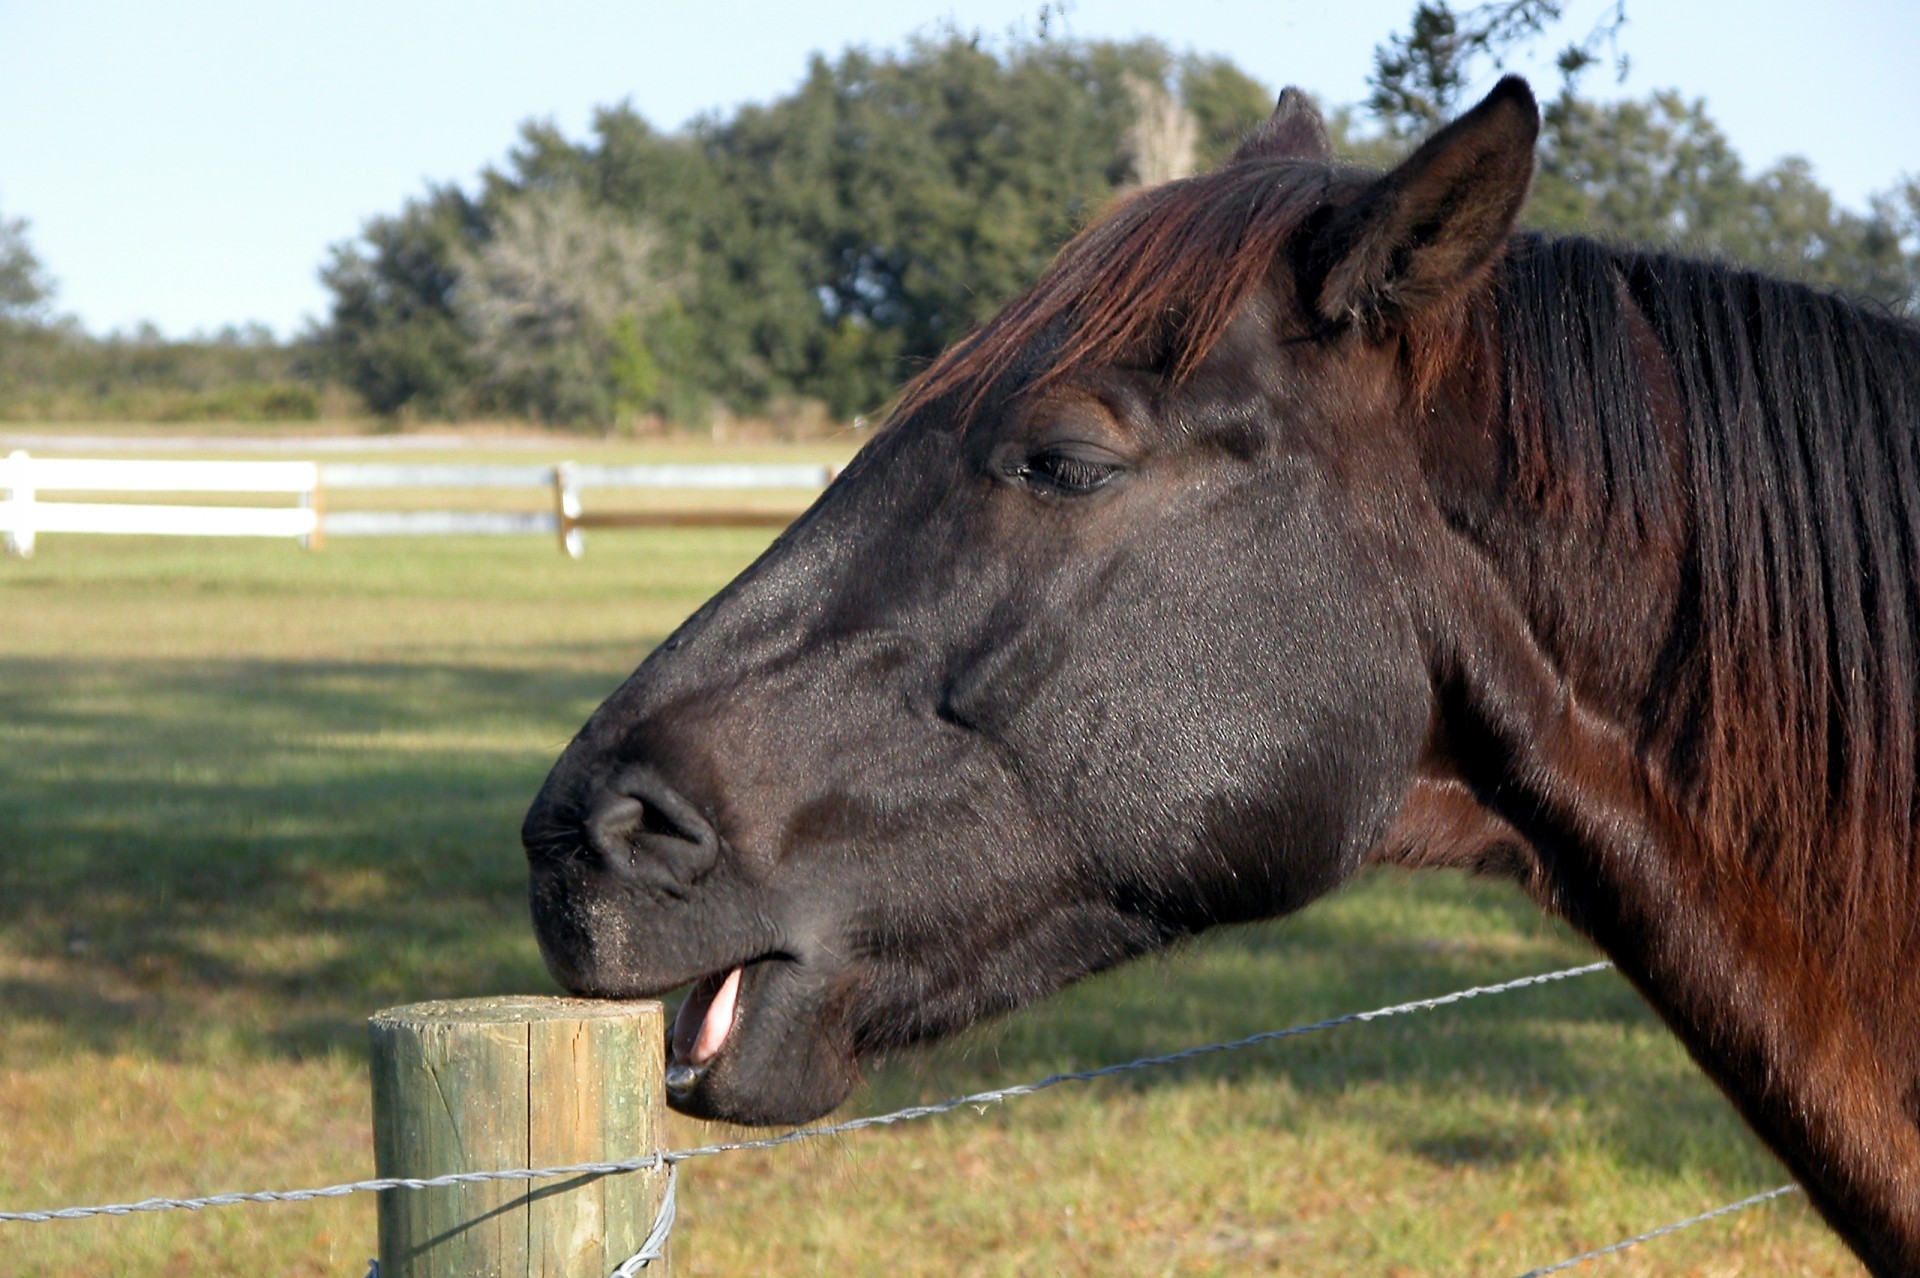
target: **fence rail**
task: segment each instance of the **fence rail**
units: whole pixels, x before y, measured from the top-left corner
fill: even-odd
[[[278,493],[309,493],[319,482],[320,465],[311,461],[224,461],[38,458],[17,451],[0,463],[0,484],[63,491]]]
[[[783,527],[797,511],[741,508],[586,511],[582,501],[583,489],[715,491],[818,491],[830,483],[838,468],[826,465],[772,464],[551,465],[354,463],[38,458],[18,450],[0,461],[0,528],[9,554],[31,556],[39,533],[290,537],[318,550],[330,536],[553,535],[570,558],[584,553],[583,532],[592,529],[719,527]],[[328,510],[328,492],[402,489],[478,490],[543,489],[552,493],[552,511],[504,512],[480,510]],[[154,505],[110,501],[43,501],[43,492],[292,495],[294,506]]]

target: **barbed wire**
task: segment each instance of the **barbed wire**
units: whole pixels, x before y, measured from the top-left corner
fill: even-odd
[[[1306,1023],[1087,1070],[1060,1072],[1029,1083],[971,1093],[936,1102],[755,1139],[719,1142],[620,1160],[576,1163],[562,1166],[463,1172],[431,1177],[382,1177],[308,1189],[245,1191],[186,1198],[154,1197],[133,1202],[0,1213],[0,1222],[34,1223],[175,1210],[197,1210],[246,1203],[302,1202],[366,1192],[431,1189],[487,1181],[526,1181],[564,1177],[617,1175],[666,1167],[671,1176],[679,1163],[725,1153],[770,1150],[796,1143],[943,1115],[964,1107],[983,1108],[1071,1083],[1088,1082],[1346,1026],[1446,1007],[1473,999],[1544,985],[1611,969],[1611,962],[1602,961]],[[1520,1276],[1536,1278],[1795,1191],[1791,1184]],[[665,1204],[642,1252],[658,1252],[672,1227],[673,1213]]]

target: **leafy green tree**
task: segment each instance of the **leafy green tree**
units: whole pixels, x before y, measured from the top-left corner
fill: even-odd
[[[1842,209],[1814,179],[1807,161],[1791,157],[1752,177],[1702,102],[1667,90],[1642,101],[1600,104],[1564,96],[1549,106],[1541,165],[1527,213],[1529,223],[1541,228],[1713,254],[1904,309],[1911,305],[1916,268],[1911,233],[1902,231],[1890,199],[1865,215]]]
[[[1060,245],[1137,175],[1122,143],[1139,116],[1142,84],[1178,100],[1176,119],[1194,123],[1202,163],[1220,156],[1266,114],[1271,96],[1224,60],[1175,59],[1157,44],[1067,44],[1042,40],[996,50],[957,32],[881,56],[858,50],[812,61],[806,81],[789,97],[664,136],[624,104],[597,113],[590,138],[575,144],[547,124],[528,125],[502,167],[486,176],[476,198],[437,190],[338,250],[324,277],[335,295],[334,316],[320,342],[338,370],[378,411],[438,413],[545,402],[544,413],[577,412],[580,396],[530,396],[527,370],[509,376],[476,344],[485,327],[459,315],[461,291],[517,202],[540,191],[573,190],[658,234],[651,258],[658,272],[681,282],[676,309],[636,314],[623,367],[633,371],[642,348],[653,368],[656,410],[696,418],[710,399],[750,412],[781,398],[817,396],[842,416],[877,408],[908,375],[1037,276]],[[583,384],[549,366],[548,388]]]
[[[393,216],[376,218],[363,229],[361,240],[335,246],[320,279],[334,293],[330,321],[312,337],[315,368],[351,387],[374,413],[454,417],[477,408],[476,386],[483,371],[454,313],[452,301],[459,251],[482,236],[486,226],[479,206],[454,187],[437,187]]]
[[[640,340],[658,373],[649,410],[672,423],[699,424],[710,420],[715,403],[725,398],[706,376],[712,365],[711,344],[680,296],[668,298],[641,326]]]
[[[707,134],[707,148],[759,234],[780,245],[798,279],[777,279],[771,297],[812,300],[812,314],[795,308],[784,331],[767,330],[763,352],[782,377],[802,392],[825,395],[839,414],[876,408],[913,367],[931,358],[1032,280],[1062,243],[1134,175],[1121,143],[1137,109],[1129,82],[1166,83],[1173,61],[1158,45],[1032,43],[997,54],[974,40],[952,34],[943,40],[915,42],[902,57],[851,50],[833,62],[817,57],[797,94],[769,107],[750,107]]]
[[[1894,307],[1910,316],[1920,317],[1920,177],[1908,177],[1896,186],[1874,197],[1870,206],[1872,217],[1871,244],[1876,253],[1898,254],[1900,265],[1890,282],[1888,292],[1898,295]]]
[[[627,311],[616,316],[607,331],[605,366],[613,418],[630,420],[654,407],[659,402],[661,386],[660,369],[645,341],[641,324],[635,312]]]
[[[587,138],[571,140],[550,124],[532,123],[475,195],[436,189],[338,249],[323,275],[334,294],[333,317],[314,344],[327,367],[379,412],[442,415],[486,409],[595,421],[643,411],[698,422],[715,403],[745,413],[816,399],[842,417],[878,410],[904,379],[1037,277],[1063,242],[1140,178],[1219,162],[1269,111],[1273,94],[1223,58],[1176,57],[1154,42],[985,41],[953,31],[888,53],[856,49],[814,60],[794,93],[665,134],[624,103],[597,112]],[[1540,171],[1528,217],[1534,226],[1713,251],[1911,308],[1920,289],[1920,199],[1911,183],[1859,213],[1838,208],[1798,161],[1749,175],[1702,105],[1668,93],[1637,102],[1599,103],[1578,93],[1579,78],[1610,48],[1625,16],[1618,2],[1559,58],[1564,81],[1546,111]],[[1329,126],[1343,155],[1390,164],[1517,47],[1548,37],[1562,20],[1562,0],[1498,0],[1455,11],[1442,0],[1422,0],[1407,27],[1377,49],[1373,92],[1364,110],[1334,110]],[[619,285],[589,309],[550,290],[511,324],[480,312],[513,296],[497,259],[530,232],[518,219],[557,200],[601,228],[646,228],[632,274],[598,271]]]
[[[545,126],[526,129],[505,173],[488,175],[490,204],[519,191],[554,184],[575,184],[615,211],[643,220],[660,235],[656,258],[660,271],[680,282],[676,298],[642,325],[642,340],[661,373],[656,410],[680,422],[704,420],[710,402],[723,399],[737,408],[754,409],[792,388],[809,370],[807,351],[819,332],[819,302],[810,289],[801,262],[808,250],[789,227],[754,218],[713,153],[712,135],[723,126],[710,120],[681,135],[663,135],[625,104],[597,112],[589,141],[576,145]]]
[[[1689,102],[1674,92],[1661,92],[1644,101],[1605,105],[1564,97],[1548,106],[1539,173],[1528,213],[1529,221],[1543,229],[1604,235],[1643,243],[1708,242],[1750,197],[1740,160],[1701,102]]]

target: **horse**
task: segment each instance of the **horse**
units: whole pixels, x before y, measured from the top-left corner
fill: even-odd
[[[1532,178],[1540,111],[1524,80],[1511,78],[1384,174],[1338,163],[1312,104],[1294,89],[1221,168],[1128,195],[1064,248],[1036,285],[923,371],[841,476],[741,575],[689,618],[594,713],[556,763],[525,819],[532,919],[554,978],[580,995],[636,997],[693,987],[668,1033],[670,1100],[686,1113],[750,1124],[810,1122],[846,1098],[866,1057],[948,1034],[1207,928],[1295,911],[1370,866],[1453,867],[1509,878],[1610,956],[1875,1275],[1920,1274],[1920,862],[1914,840],[1920,669],[1920,330],[1888,314],[1726,264],[1516,229]]]

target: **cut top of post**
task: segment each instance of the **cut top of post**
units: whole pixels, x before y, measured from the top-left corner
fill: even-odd
[[[509,995],[453,1000],[431,1000],[385,1010],[371,1018],[374,1023],[410,1023],[514,1024],[561,1020],[643,1020],[660,1016],[660,1004],[653,1000],[624,1001],[526,995]]]

